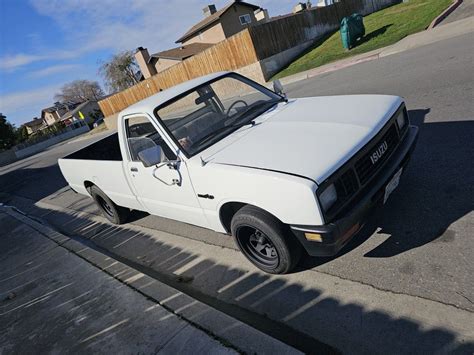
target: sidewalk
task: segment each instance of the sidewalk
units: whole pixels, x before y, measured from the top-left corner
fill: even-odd
[[[381,58],[408,50],[455,37],[465,34],[474,32],[474,16],[453,22],[440,25],[432,29],[421,32],[411,35],[392,45],[387,47],[378,49],[335,62],[316,68],[279,79],[284,86],[285,85],[341,69],[365,62]]]
[[[188,353],[198,354],[202,353],[231,354],[244,352],[273,353],[299,353],[292,348],[167,286],[50,229],[10,208],[0,207],[0,270],[0,320],[2,328],[0,335],[0,353],[76,353],[80,352],[121,353],[160,353],[165,354]],[[173,308],[176,302],[184,309],[192,310],[193,321],[176,313]]]

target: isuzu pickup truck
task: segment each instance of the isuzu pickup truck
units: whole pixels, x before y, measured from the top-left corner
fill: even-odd
[[[333,256],[363,227],[373,207],[386,202],[389,196],[397,186],[417,140],[418,129],[410,124],[405,104],[400,97],[377,95],[338,96],[289,99],[278,89],[273,91],[236,73],[222,72],[195,79],[161,92],[129,107],[119,114],[117,133],[59,160],[61,171],[72,189],[79,193],[91,196],[107,219],[116,224],[125,223],[130,210],[139,210],[232,235],[243,254],[260,269],[275,274],[287,273],[294,268],[303,252],[313,256]]]

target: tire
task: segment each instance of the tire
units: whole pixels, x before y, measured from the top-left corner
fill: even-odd
[[[234,216],[231,222],[231,230],[237,245],[247,259],[260,269],[268,273],[275,274],[284,274],[290,272],[298,263],[302,254],[302,247],[298,240],[290,235],[286,226],[276,218],[263,210],[253,206],[247,205],[240,209]]]
[[[90,188],[90,195],[94,200],[99,209],[106,218],[111,222],[118,225],[125,223],[130,213],[130,210],[126,208],[118,206],[101,190],[95,185]]]

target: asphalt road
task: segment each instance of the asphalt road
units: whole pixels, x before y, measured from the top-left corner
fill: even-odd
[[[404,179],[385,207],[376,214],[356,239],[347,246],[336,258],[326,259],[308,258],[304,260],[299,271],[302,278],[315,276],[311,270],[370,285],[378,289],[418,296],[474,312],[474,267],[472,262],[474,219],[474,168],[472,163],[474,154],[474,98],[473,94],[474,76],[474,38],[470,34],[447,40],[288,85],[286,90],[290,97],[372,93],[401,95],[405,98],[412,122],[420,127],[419,143]],[[64,189],[66,185],[56,164],[57,159],[85,145],[89,140],[55,146],[40,154],[0,169],[0,191],[37,201],[42,200],[52,204],[90,212],[96,211],[90,201]],[[137,214],[133,224],[154,228],[222,247],[233,247],[231,239],[209,231],[156,217]],[[128,243],[129,252],[133,254],[134,246],[133,240]],[[60,194],[51,195],[62,189]]]
[[[444,24],[452,22],[474,16],[474,0],[463,0],[463,1],[460,6],[443,21],[442,24]],[[473,21],[473,27],[474,25],[474,19]]]

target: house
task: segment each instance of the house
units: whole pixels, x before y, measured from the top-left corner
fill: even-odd
[[[66,104],[62,104],[58,102],[56,102],[53,106],[46,108],[41,111],[41,119],[44,120],[44,121],[47,126],[51,126],[60,121],[61,116],[65,113],[70,109],[70,106]]]
[[[225,6],[221,9],[217,10],[215,5],[208,5],[203,10],[205,18],[193,26],[183,35],[175,43],[180,43],[185,46],[195,42],[204,43],[218,43],[234,35],[249,26],[257,22],[254,11],[260,13],[261,7],[243,1],[235,0]],[[265,16],[268,12],[264,12],[258,17],[264,20]]]
[[[293,14],[299,13],[304,11],[308,9],[308,5],[309,4],[300,2],[295,6],[294,7],[292,11]]]
[[[191,43],[193,44],[178,47],[168,50],[153,54],[150,56],[147,49],[142,47],[137,48],[135,55],[136,60],[140,67],[141,73],[145,79],[187,59],[199,53],[212,46],[214,44],[202,43]]]
[[[73,126],[81,126],[85,124],[91,124],[98,118],[103,116],[97,101],[92,100],[88,100],[78,105],[74,108],[66,112],[60,117],[60,121],[65,122],[63,123],[67,126],[75,125]]]
[[[181,46],[171,49],[150,55],[147,49],[142,47],[137,48],[135,54],[135,58],[140,68],[141,74],[145,80],[146,79],[207,49],[215,44],[224,40],[241,31],[250,25],[260,22],[266,22],[269,18],[268,11],[252,4],[238,0],[228,4],[218,11],[215,5],[208,5],[203,10],[205,18],[201,21],[189,29],[176,43],[181,43]]]
[[[322,7],[331,5],[337,2],[339,2],[339,0],[319,0],[316,5],[318,7]]]
[[[28,135],[30,135],[34,134],[39,131],[47,127],[47,126],[43,119],[35,118],[32,121],[25,123],[21,126],[27,127],[26,128]]]

